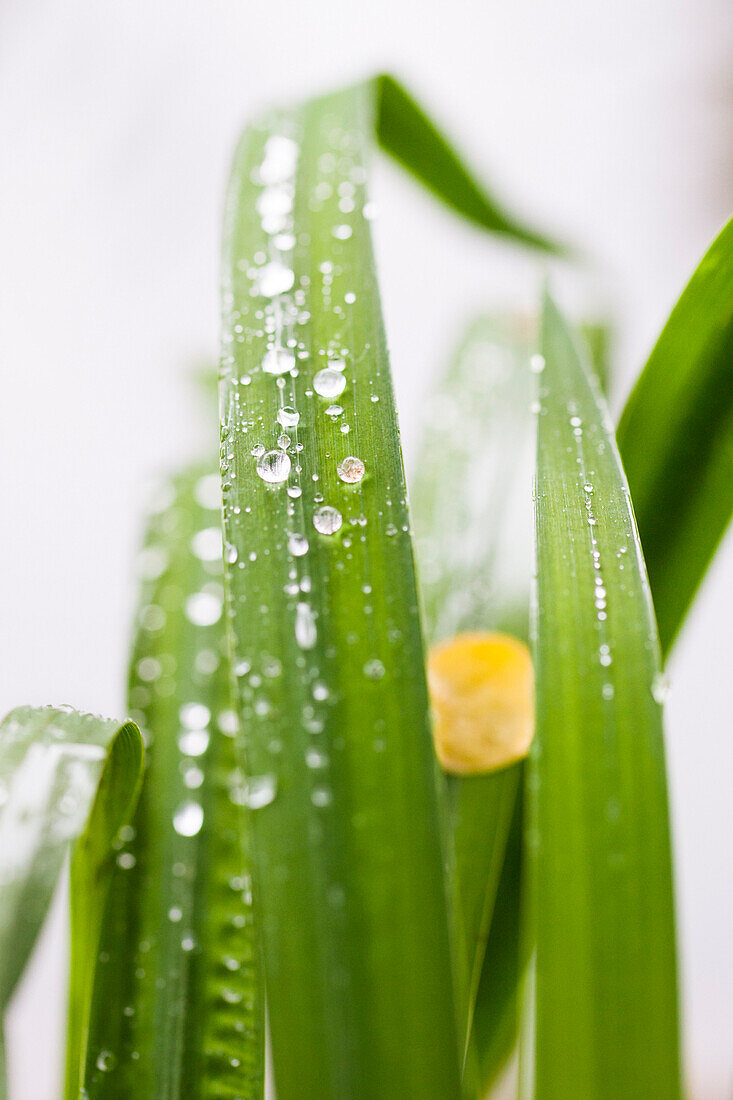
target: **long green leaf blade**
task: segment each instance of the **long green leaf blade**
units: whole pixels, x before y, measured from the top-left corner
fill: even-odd
[[[224,493],[236,676],[246,749],[256,892],[259,900],[276,1086],[279,1098],[456,1097],[460,1093],[456,1006],[436,779],[399,440],[367,220],[364,213],[366,151],[373,125],[370,89],[361,87],[272,117],[247,132],[239,149],[230,190],[226,233],[222,410]]]
[[[534,326],[524,317],[485,317],[473,324],[425,407],[420,444],[410,482],[427,638],[433,642],[466,630],[501,630],[527,641],[531,568],[531,483],[534,443],[528,365]],[[458,891],[470,978],[467,1018],[470,1027],[475,1004],[478,1015],[474,1032],[484,1084],[493,1080],[514,1044],[495,1038],[516,1033],[516,988],[518,983],[519,875],[505,876],[503,898],[496,898],[522,767],[514,765],[489,775],[447,778],[451,801]],[[513,960],[513,982],[507,978],[507,960]]]
[[[680,1094],[673,897],[659,683],[660,658],[649,588],[627,489],[605,407],[557,309],[548,298],[544,306],[541,345],[545,365],[541,377],[536,499],[537,588],[534,601],[537,731],[527,776],[528,939],[536,952],[526,1000],[523,1094],[539,1098],[676,1097]]]
[[[133,1096],[142,1100],[224,1097],[257,1100],[264,1094],[264,1007],[252,913],[252,891],[244,842],[243,780],[235,747],[236,715],[232,707],[229,664],[224,632],[219,478],[204,466],[177,477],[162,496],[163,509],[152,515],[140,561],[143,588],[130,678],[129,701],[148,739],[147,767],[138,810],[117,859],[95,984],[91,1034],[85,1084],[89,1099]]]
[[[626,404],[618,429],[619,446],[629,483],[652,588],[661,645],[665,654],[670,648],[733,513],[733,218],[710,246],[672,312]]]
[[[439,198],[457,212],[481,228],[545,252],[554,253],[562,251],[559,245],[525,225],[504,210],[499,202],[473,177],[456,152],[410,94],[390,75],[381,75],[375,79],[377,99],[376,133],[382,147]]]
[[[66,708],[19,708],[9,713],[0,726],[0,1009],[4,1010],[26,963],[49,906],[66,856],[71,846],[72,910],[76,884],[83,883],[84,926],[80,927],[78,910],[72,912],[72,950],[74,961],[71,983],[73,1013],[70,1022],[70,1041],[77,1067],[85,1045],[90,975],[96,952],[102,910],[111,868],[111,843],[132,809],[142,765],[142,741],[137,727],[131,722],[123,724]]]

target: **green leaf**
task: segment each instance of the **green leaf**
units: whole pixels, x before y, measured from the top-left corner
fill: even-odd
[[[523,1095],[539,1098],[676,1097],[680,1095],[673,894],[660,696],[660,658],[650,594],[627,488],[604,403],[555,305],[545,300],[540,345],[545,364],[540,383],[536,500],[537,585],[533,603],[538,731],[530,757],[526,784],[527,936],[535,957],[524,1006]]]
[[[508,316],[480,319],[471,328],[425,406],[420,443],[410,483],[427,638],[432,642],[466,631],[495,629],[527,641],[531,566],[531,480],[534,452],[534,421],[530,410],[531,390],[528,369],[534,326],[528,318]],[[475,1001],[479,1018],[474,1029],[483,1082],[489,1083],[501,1067],[512,1045],[497,1041],[496,1035],[504,1036],[515,1019],[519,928],[519,874],[505,876],[502,898],[497,899],[497,889],[523,765],[516,765],[485,776],[448,777],[458,886],[470,977],[467,1017],[470,1026]],[[514,847],[519,848],[520,822],[515,823]],[[514,960],[513,981],[507,976]]]
[[[147,734],[147,766],[138,811],[118,853],[96,975],[85,1085],[90,1100],[108,1097],[165,1098],[261,1098],[263,1094],[264,1005],[254,932],[252,892],[244,843],[243,779],[235,747],[236,715],[232,707],[229,666],[224,633],[219,478],[205,467],[179,475],[160,497],[161,510],[152,515],[139,564],[143,587],[129,686],[129,703]],[[67,1100],[79,1095],[69,1086]]]
[[[710,246],[672,312],[626,404],[618,429],[619,446],[628,479],[649,574],[663,652],[670,650],[687,611],[733,513],[733,231],[733,218]]]
[[[131,811],[142,766],[142,741],[137,727],[131,722],[122,724],[65,708],[20,708],[11,712],[0,725],[0,999],[0,1011],[4,1011],[26,963],[47,912],[67,853],[71,846],[72,912],[72,954],[70,1047],[77,1065],[84,1049],[90,980],[111,866],[111,842]],[[84,888],[83,906],[74,895],[79,884]]]
[[[444,137],[408,92],[390,75],[381,75],[374,80],[377,101],[376,134],[381,146],[441,200],[479,227],[551,254],[564,251],[559,245],[528,227],[506,212],[498,201],[476,180]]]
[[[457,1097],[461,1092],[457,1004],[446,891],[439,802],[399,439],[368,224],[364,214],[366,157],[372,125],[370,91],[362,86],[273,116],[247,131],[237,154],[228,202],[224,280],[224,345],[222,399],[222,463],[235,670],[246,752],[255,885],[262,916],[262,933],[275,1081],[279,1098]]]

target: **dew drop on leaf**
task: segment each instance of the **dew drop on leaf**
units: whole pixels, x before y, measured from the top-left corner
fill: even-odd
[[[359,458],[355,456],[347,456],[338,465],[337,470],[339,478],[344,482],[350,484],[354,484],[361,481],[365,472],[365,466],[363,461]]]
[[[330,506],[323,506],[316,511],[313,516],[313,522],[314,526],[318,532],[324,535],[331,535],[337,532],[341,527],[343,522],[341,513],[337,509]]]
[[[319,396],[330,399],[336,398],[344,391],[346,384],[346,380],[343,374],[339,371],[331,367],[327,367],[316,373],[313,382],[313,387],[315,391]]]
[[[272,484],[279,484],[287,480],[291,469],[291,461],[289,456],[279,449],[263,453],[257,463],[256,469],[259,476],[263,481]]]

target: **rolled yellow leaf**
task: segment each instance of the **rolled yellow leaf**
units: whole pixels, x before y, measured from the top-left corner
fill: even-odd
[[[511,636],[493,632],[476,632],[458,635],[431,648],[428,657],[427,677],[433,716],[433,732],[437,756],[444,770],[461,775],[478,774],[503,767],[525,756],[529,749],[534,733],[534,681],[532,660],[527,646]]]

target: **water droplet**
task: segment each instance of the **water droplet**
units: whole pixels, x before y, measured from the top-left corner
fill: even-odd
[[[117,1058],[111,1051],[104,1049],[100,1051],[96,1060],[96,1065],[97,1069],[103,1072],[107,1072],[113,1070],[117,1064]]]
[[[292,485],[287,488],[287,493],[290,498],[296,499],[302,495],[302,489],[296,485]]]
[[[266,297],[274,297],[291,289],[294,283],[294,272],[286,266],[278,262],[274,261],[263,266],[258,273],[257,277],[259,293]]]
[[[323,506],[316,511],[313,516],[313,522],[314,526],[318,532],[324,535],[331,535],[337,532],[341,527],[343,522],[341,513],[335,508],[328,506]]]
[[[336,398],[344,391],[346,384],[345,376],[339,371],[329,367],[318,371],[314,378],[313,385],[314,390],[322,397],[330,399]]]
[[[294,630],[297,644],[304,650],[312,649],[315,645],[317,640],[317,632],[314,615],[310,606],[304,602],[297,603]]]
[[[660,706],[664,704],[669,694],[670,684],[668,677],[663,673],[659,672],[654,675],[652,683],[651,690],[654,699]]]
[[[282,135],[272,135],[267,139],[263,161],[259,169],[259,177],[261,182],[265,184],[272,184],[285,182],[291,177],[295,169],[298,155],[298,146],[293,140]]]
[[[180,750],[184,755],[191,756],[201,756],[206,750],[209,743],[209,733],[205,730],[187,730],[179,735],[178,740],[178,745]]]
[[[203,810],[200,804],[192,801],[188,801],[181,804],[176,810],[173,817],[173,825],[176,832],[181,836],[190,837],[196,835],[202,827],[204,816]]]
[[[293,407],[286,406],[278,410],[277,418],[282,427],[293,427],[297,426],[300,418],[299,412]]]
[[[537,374],[542,372],[545,368],[546,363],[544,357],[539,354],[533,354],[530,359],[530,368],[532,372]]]
[[[196,946],[196,941],[194,937],[190,935],[187,935],[182,938],[181,943],[181,947],[185,952],[189,952],[194,950]]]
[[[203,729],[209,724],[210,718],[210,712],[208,707],[201,703],[197,702],[189,702],[180,706],[179,713],[180,724],[188,729]]]
[[[337,417],[343,413],[343,407],[337,404],[332,404],[326,408],[325,413],[330,416]]]
[[[262,361],[262,368],[264,372],[274,375],[282,375],[292,370],[295,365],[295,356],[288,350],[280,347],[276,347],[268,350],[265,354]]]
[[[333,798],[331,792],[328,788],[322,787],[315,787],[311,794],[311,800],[314,805],[318,807],[323,807],[329,804]]]
[[[353,230],[351,226],[347,224],[342,224],[334,227],[332,233],[335,238],[339,240],[348,240],[352,235]]]
[[[263,481],[272,484],[278,484],[287,480],[291,469],[291,461],[289,456],[280,450],[272,450],[264,453],[258,460],[256,469],[259,476]]]
[[[288,536],[288,551],[294,556],[299,557],[303,556],[308,552],[309,546],[307,538],[301,534],[295,533]]]
[[[194,555],[202,561],[210,562],[220,560],[222,556],[222,535],[220,527],[211,527],[196,532],[191,541],[191,547]]]
[[[376,658],[373,658],[366,662],[363,668],[364,673],[370,680],[379,680],[384,676],[385,672],[384,666],[380,660]]]
[[[132,869],[136,863],[136,858],[132,853],[124,852],[118,855],[116,860],[117,864],[120,868],[125,870]]]
[[[185,610],[186,616],[194,625],[203,626],[212,625],[220,620],[222,610],[222,600],[211,592],[202,591],[193,594],[186,599]]]
[[[277,789],[277,783],[275,775],[271,773],[250,777],[246,783],[243,800],[245,805],[251,809],[260,809],[272,803],[276,797]]]
[[[180,921],[183,915],[182,910],[178,907],[171,907],[168,912],[168,917],[170,921],[176,923]]]
[[[355,456],[347,456],[338,465],[337,470],[339,478],[344,482],[350,484],[354,484],[361,481],[365,472],[365,466],[363,461]]]

